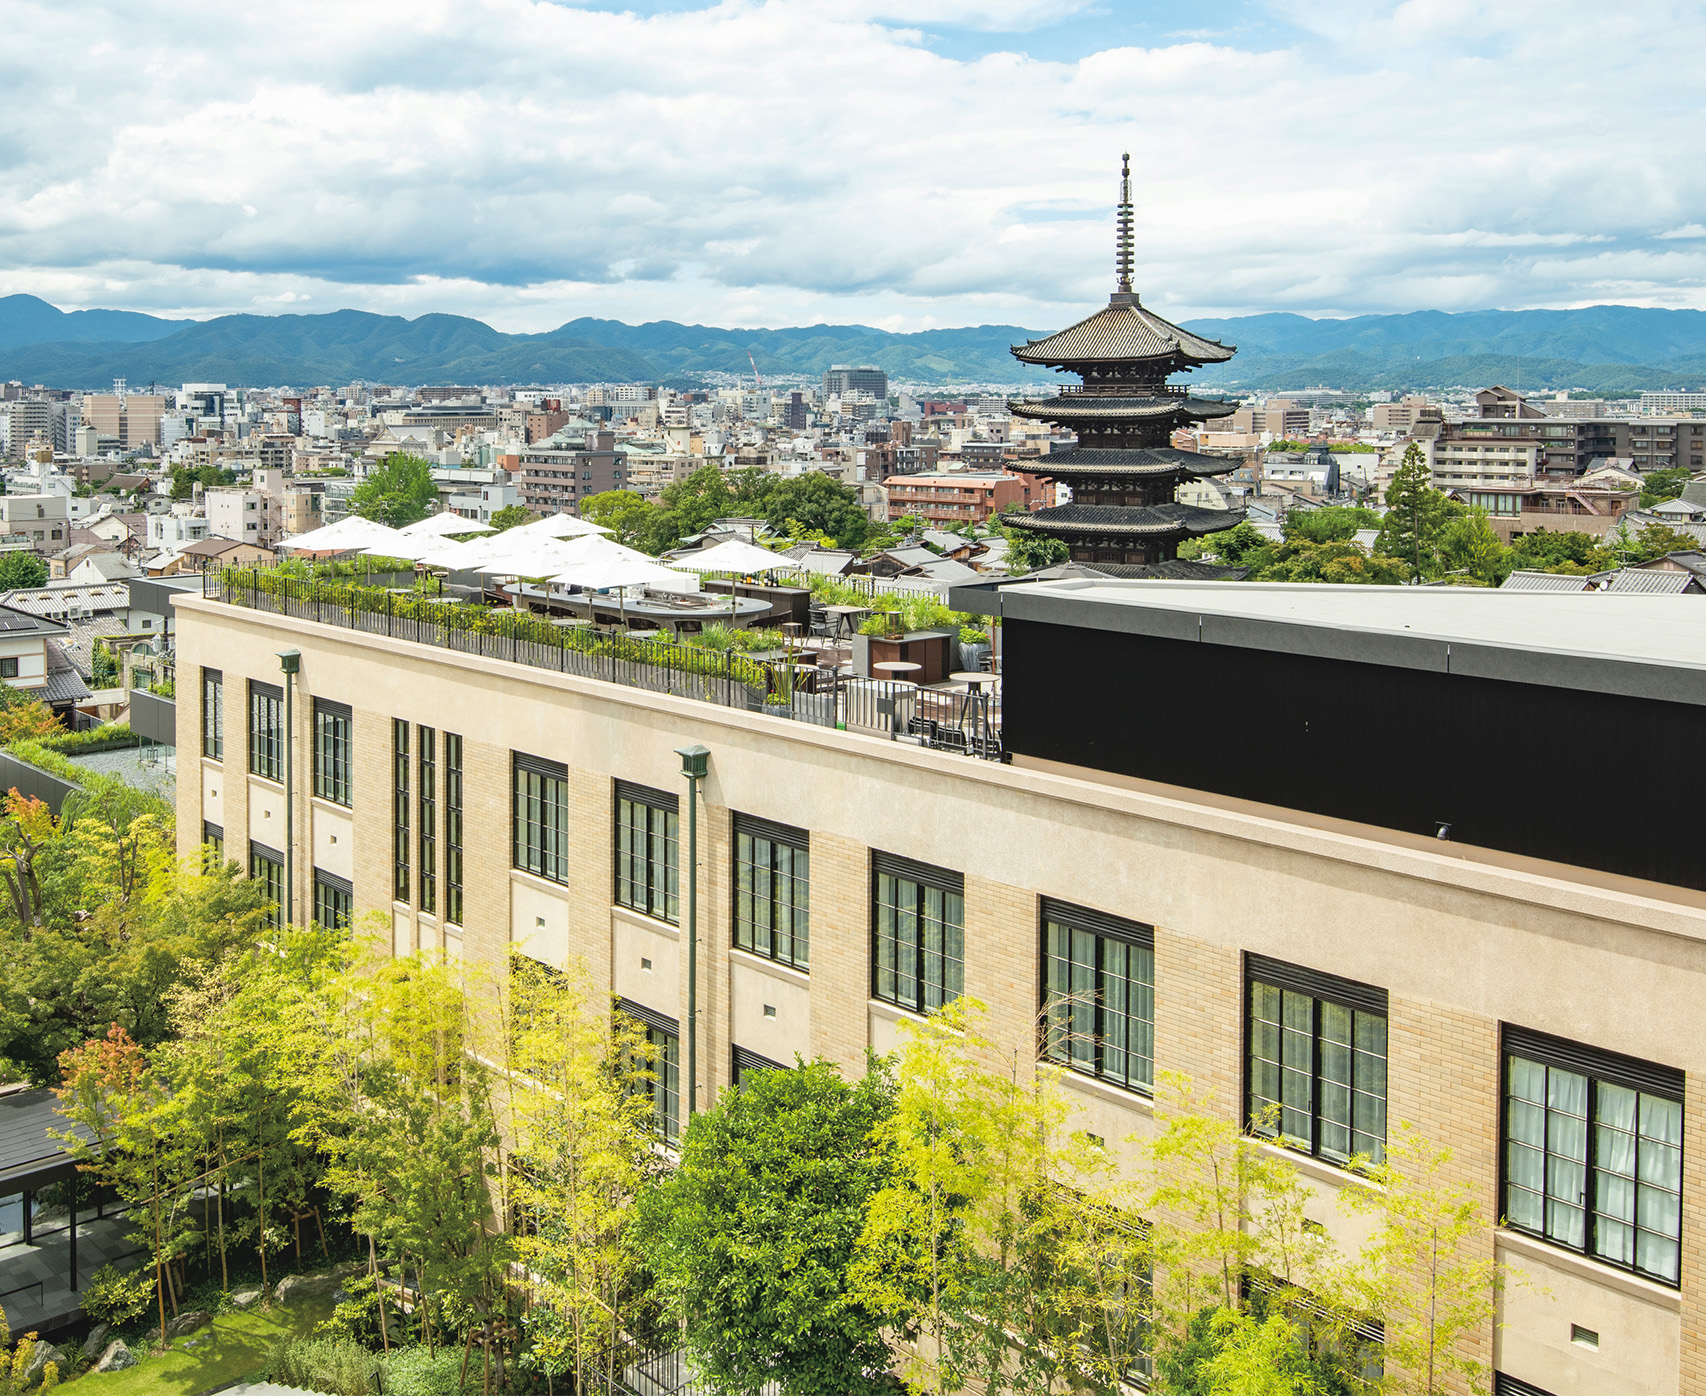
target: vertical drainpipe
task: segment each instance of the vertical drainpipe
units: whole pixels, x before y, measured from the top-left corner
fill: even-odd
[[[293,698],[294,680],[300,669],[300,650],[292,649],[278,653],[284,678],[284,749],[286,816],[285,879],[284,923],[287,927],[294,924],[295,907],[294,894],[294,871],[296,860],[294,841],[294,757]]]
[[[688,943],[688,996],[686,1058],[688,1081],[688,1120],[697,1113],[697,815],[699,783],[707,775],[710,750],[701,744],[675,749],[682,760],[681,772],[688,782],[688,873],[686,930]]]

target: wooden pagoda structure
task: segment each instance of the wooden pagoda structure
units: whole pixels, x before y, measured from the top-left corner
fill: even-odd
[[[1148,311],[1132,288],[1133,244],[1129,154],[1123,164],[1117,240],[1117,288],[1105,309],[1055,334],[1010,349],[1020,361],[1078,375],[1082,386],[1063,386],[1053,398],[1009,402],[1014,416],[1062,424],[1077,433],[1077,448],[1048,455],[1033,474],[1070,485],[1072,502],[1005,518],[1007,526],[1065,542],[1071,560],[1120,575],[1155,575],[1162,570],[1183,575],[1191,566],[1175,562],[1178,545],[1186,538],[1233,527],[1244,514],[1177,503],[1176,489],[1187,478],[1220,475],[1235,468],[1236,461],[1171,447],[1172,431],[1186,423],[1231,415],[1237,404],[1193,397],[1187,388],[1169,385],[1170,375],[1232,358],[1236,347],[1200,337]]]

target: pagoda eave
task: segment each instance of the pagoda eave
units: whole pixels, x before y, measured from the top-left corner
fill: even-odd
[[[1238,468],[1240,460],[1168,447],[1118,449],[1091,447],[1054,452],[1033,462],[1025,462],[1025,473],[1048,479],[1070,480],[1075,477],[1090,479],[1142,478],[1172,475],[1202,477],[1218,476]]]
[[[1177,503],[1145,506],[1086,505],[1074,504],[1054,506],[1029,513],[1004,516],[1003,526],[1031,533],[1067,539],[1083,537],[1116,540],[1146,538],[1199,536],[1233,527],[1245,518],[1244,511],[1206,509]]]
[[[1043,400],[1010,400],[1007,405],[1012,415],[1027,419],[1067,423],[1075,421],[1097,422],[1150,421],[1174,418],[1182,421],[1218,418],[1230,415],[1239,409],[1237,403],[1184,397],[1126,398],[1071,394]]]

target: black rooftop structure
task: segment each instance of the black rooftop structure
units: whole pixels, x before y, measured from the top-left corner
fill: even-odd
[[[1008,526],[1065,542],[1072,561],[1133,568],[1173,562],[1183,539],[1235,526],[1243,514],[1176,504],[1176,488],[1187,478],[1221,475],[1235,468],[1234,461],[1171,447],[1171,432],[1185,423],[1230,415],[1236,404],[1195,397],[1166,381],[1171,374],[1230,359],[1236,348],[1198,336],[1146,310],[1132,286],[1133,248],[1129,155],[1124,156],[1117,234],[1117,288],[1106,308],[1056,334],[1010,349],[1018,360],[1079,375],[1083,385],[1063,387],[1054,398],[1009,402],[1013,415],[1069,426],[1078,436],[1078,449],[1050,455],[1036,474],[1071,486],[1073,502],[1009,518]]]

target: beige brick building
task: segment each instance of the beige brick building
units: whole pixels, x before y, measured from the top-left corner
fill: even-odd
[[[1077,964],[1100,985],[1088,1053],[1066,1075],[1088,1129],[1113,1142],[1151,1129],[1154,1073],[1183,1071],[1238,1117],[1270,1079],[1307,1145],[1292,1152],[1333,1228],[1338,1189],[1363,1186],[1338,1160],[1402,1119],[1450,1147],[1490,1219],[1529,1207],[1519,1190],[1539,1159],[1542,1198],[1526,1225],[1488,1226],[1484,1246],[1521,1272],[1480,1346],[1512,1392],[1628,1394],[1706,1392],[1706,1097],[1706,1043],[1697,1026],[1706,980],[1706,894],[1042,761],[988,762],[192,597],[178,602],[179,842],[186,853],[207,837],[268,875],[288,856],[295,920],[345,907],[386,917],[395,949],[497,963],[514,944],[552,965],[581,961],[675,1053],[678,1121],[686,1109],[688,787],[677,750],[699,742],[711,752],[698,815],[698,1102],[713,1101],[741,1067],[820,1054],[853,1072],[931,1000],[965,992],[990,1005],[992,1030],[1011,1043],[1031,1044],[1051,977]],[[1314,1062],[1296,1082],[1264,1064],[1268,1005]],[[1599,1189],[1564,1199],[1574,1131],[1592,1145]],[[1640,1221],[1619,1241],[1624,1142],[1638,1160]],[[1541,1079],[1541,1154],[1521,1154],[1532,1079]],[[278,654],[299,651],[299,673],[286,679]]]

